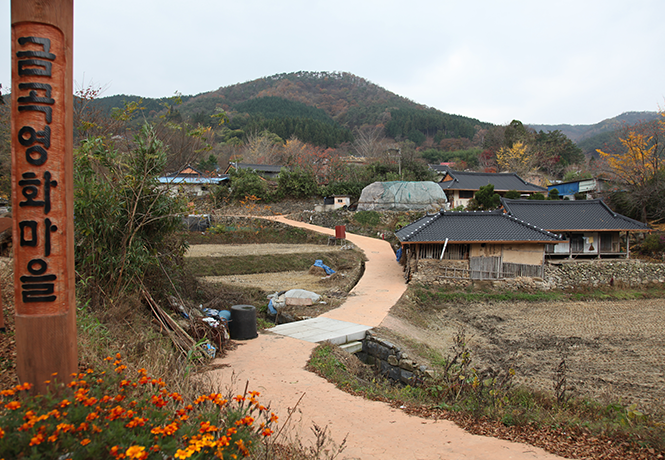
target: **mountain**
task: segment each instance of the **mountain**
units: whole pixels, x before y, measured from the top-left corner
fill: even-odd
[[[659,118],[659,112],[644,111],[642,112],[625,112],[618,116],[604,120],[598,123],[590,125],[571,125],[567,124],[555,125],[539,125],[533,124],[527,125],[537,131],[550,131],[559,130],[573,141],[577,143],[593,137],[597,135],[615,131],[626,125],[630,125]]]
[[[182,104],[168,109],[169,99],[143,99],[144,113],[148,118],[166,114],[171,116],[175,113],[183,119],[204,124],[212,122],[210,116],[223,109],[230,117],[229,129],[256,130],[268,129],[284,139],[295,133],[299,139],[328,147],[352,140],[354,131],[364,126],[383,126],[387,136],[398,139],[409,139],[419,145],[429,136],[437,141],[446,138],[473,138],[478,129],[493,126],[488,123],[472,118],[448,114],[404,98],[353,74],[342,72],[296,72],[275,75],[225,87],[193,96],[182,97]],[[114,96],[97,101],[98,107],[109,110],[113,107],[122,107],[123,101],[138,101],[138,96]],[[314,131],[325,129],[327,134],[314,139]]]
[[[621,151],[621,146],[619,140],[619,132],[623,127],[633,125],[642,122],[648,122],[660,118],[659,112],[643,111],[641,112],[626,112],[616,117],[606,119],[598,123],[591,125],[570,125],[566,124],[556,125],[527,125],[535,130],[545,132],[559,130],[578,145],[582,150],[585,155],[592,155],[597,156],[596,149],[602,149],[606,151]]]

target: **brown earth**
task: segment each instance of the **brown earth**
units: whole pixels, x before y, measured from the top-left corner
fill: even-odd
[[[661,299],[601,302],[523,303],[494,303],[447,305],[425,312],[413,314],[413,309],[403,306],[409,299],[403,299],[382,324],[386,335],[401,343],[422,343],[446,356],[452,344],[452,337],[461,327],[465,330],[473,356],[473,366],[480,370],[512,367],[516,372],[516,382],[536,390],[552,391],[556,367],[564,358],[568,367],[567,380],[572,392],[580,396],[587,396],[605,403],[620,402],[625,405],[636,403],[640,411],[654,414],[663,413],[665,406],[665,338],[665,301]]]
[[[507,302],[449,305],[432,309],[412,308],[408,292],[382,323],[379,332],[409,351],[413,357],[419,354],[413,342],[425,344],[445,357],[453,343],[452,338],[461,327],[465,330],[473,355],[474,365],[479,371],[512,367],[516,372],[515,382],[536,390],[552,391],[556,365],[565,358],[568,369],[567,379],[570,393],[582,396],[587,396],[605,403],[620,401],[625,405],[636,403],[641,411],[657,414],[665,410],[665,337],[665,300],[659,299],[602,302],[514,303]],[[269,292],[298,288],[320,293],[327,289],[325,278],[304,271],[217,277],[204,277],[204,281],[219,282],[235,286],[254,286]],[[255,254],[318,252],[329,246],[269,244],[236,246],[218,245],[202,245],[192,246],[198,257],[207,254],[219,256]],[[339,300],[289,311],[303,317],[317,316],[339,305]]]

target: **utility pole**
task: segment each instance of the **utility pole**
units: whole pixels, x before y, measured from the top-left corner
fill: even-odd
[[[20,382],[33,383],[33,392],[44,393],[47,379],[67,383],[78,367],[75,296],[73,200],[73,83],[73,0],[11,0],[12,58],[11,124],[12,158],[12,205],[13,225],[16,362]]]

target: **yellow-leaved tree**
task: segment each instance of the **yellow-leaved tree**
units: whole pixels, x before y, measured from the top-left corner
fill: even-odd
[[[500,170],[504,170],[515,173],[519,175],[524,175],[532,171],[535,166],[535,156],[527,144],[526,144],[521,141],[517,141],[513,143],[512,147],[503,147],[496,153],[496,161]]]
[[[621,143],[627,150],[621,154],[606,153],[599,149],[597,151],[602,159],[606,161],[611,171],[621,183],[634,187],[645,186],[654,176],[662,166],[662,160],[659,155],[658,144],[654,142],[654,136],[650,136],[632,131],[631,130],[625,138],[620,138]]]
[[[665,152],[665,119],[639,123],[625,130],[623,136],[619,138],[624,151],[617,153],[609,153],[597,149],[601,159],[605,162],[609,171],[621,185],[624,203],[621,210],[643,221],[665,219],[665,164],[664,160]],[[660,115],[665,117],[665,112],[661,111]],[[620,204],[621,198],[614,204]],[[609,201],[614,201],[611,196]]]

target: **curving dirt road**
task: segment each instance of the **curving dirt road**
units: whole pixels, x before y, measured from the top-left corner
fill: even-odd
[[[314,423],[321,427],[327,426],[334,440],[338,443],[347,435],[347,447],[339,458],[376,459],[475,459],[481,460],[528,459],[556,459],[561,458],[534,447],[487,437],[471,435],[449,421],[427,420],[409,415],[384,403],[371,401],[345,393],[317,375],[303,370],[315,344],[272,334],[266,333],[253,340],[239,342],[239,347],[213,363],[224,367],[210,372],[210,376],[222,389],[231,385],[240,390],[248,380],[250,389],[261,392],[261,402],[271,402],[272,408],[284,421],[291,410],[296,409],[287,430],[290,437],[299,437],[306,442],[314,441],[310,429]],[[372,326],[379,326],[406,289],[400,266],[395,261],[392,249],[386,241],[348,234],[347,238],[365,252],[367,258],[365,274],[341,307],[324,315],[332,318]],[[331,230],[277,217],[280,222],[333,235]]]

